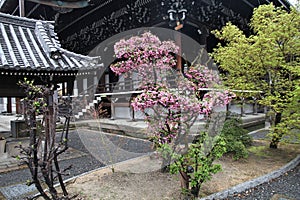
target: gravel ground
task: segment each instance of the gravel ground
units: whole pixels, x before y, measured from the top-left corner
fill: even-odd
[[[89,155],[78,158],[77,158],[66,160],[60,162],[60,165],[62,169],[67,167],[71,165],[73,166],[70,171],[67,171],[71,174],[69,176],[65,176],[66,179],[76,175],[78,175],[100,167],[104,165]],[[26,182],[26,180],[31,180],[31,175],[28,168],[25,169],[12,171],[5,173],[1,173],[0,176],[1,181],[0,182],[0,187],[4,187],[6,186],[18,184]]]
[[[300,200],[300,163],[295,168],[285,173],[277,178],[271,180],[271,181],[261,184],[254,188],[250,188],[242,193],[236,193],[225,198],[227,200],[242,200],[240,199],[247,200]],[[265,138],[269,131],[263,129],[261,130],[252,132],[250,135],[255,139],[260,139]]]
[[[104,164],[92,156],[82,142],[79,134],[85,133],[85,130],[75,131],[70,132],[69,137],[69,146],[75,149],[83,152],[88,155],[80,157],[60,161],[60,165],[61,169],[65,168],[72,165],[72,169],[67,172],[71,174],[64,178],[67,179],[72,177],[104,166]],[[16,184],[23,183],[32,178],[28,169],[22,169],[20,170],[12,171],[5,173],[0,173],[0,187],[3,187]],[[150,152],[150,143],[142,140],[135,140],[128,138],[122,137],[122,142],[115,145],[121,145],[125,150],[133,152],[141,153]],[[119,136],[110,135],[110,136],[106,137],[114,143],[116,143]],[[56,136],[59,137],[59,134]],[[86,131],[87,133],[90,131]]]
[[[258,131],[254,131],[249,134],[253,137],[254,140],[259,139],[261,139],[266,138],[266,137],[269,132],[269,130],[263,129],[262,129]]]
[[[273,198],[277,200],[277,199],[284,200],[300,200],[300,165],[297,166],[297,167],[292,170],[291,170],[279,177],[270,181],[271,182],[264,183],[256,187],[239,194],[236,194],[227,198],[227,199],[232,200],[241,200],[239,199],[248,200],[268,200]]]
[[[30,173],[28,169],[21,169],[23,170],[10,171],[12,172],[5,173],[1,173],[0,176],[0,187],[3,187],[16,184],[22,183],[26,182],[26,180],[30,179]]]
[[[274,198],[284,200],[300,200],[300,164],[297,167],[281,176],[266,183],[265,183],[241,193],[230,196],[226,199],[235,200],[243,199],[248,200],[266,200]],[[70,147],[74,148],[80,151],[87,153],[87,155],[82,157],[65,160],[61,162],[61,167],[63,168],[68,166],[72,164],[73,166],[70,172],[70,176],[65,176],[66,179],[71,177],[77,175],[87,172],[105,165],[99,161],[89,154],[89,152],[81,141],[81,139],[77,131],[71,131],[69,140],[70,139],[69,143]],[[27,182],[25,181],[31,178],[28,169],[24,169],[0,174],[0,187],[4,187],[10,185]],[[143,153],[144,152],[149,152],[150,145],[140,140],[133,140],[126,138],[122,138],[122,147],[128,151]],[[265,131],[260,131],[252,135],[254,139],[258,139],[264,137],[267,132]],[[119,136],[108,136],[109,140],[114,143],[118,142],[117,137]]]

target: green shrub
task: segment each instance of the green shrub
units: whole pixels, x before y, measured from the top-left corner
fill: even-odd
[[[180,174],[183,193],[187,199],[194,199],[198,197],[201,188],[204,182],[208,181],[212,178],[213,174],[215,174],[221,170],[221,165],[213,162],[220,158],[226,151],[224,138],[219,136],[212,137],[206,132],[200,132],[199,136],[197,141],[189,146],[187,151],[185,154],[177,153],[172,153],[172,158],[174,161],[170,166],[170,173],[178,173]],[[164,146],[169,145],[168,143]]]
[[[226,153],[232,153],[235,160],[242,158],[247,158],[248,156],[248,151],[246,147],[251,145],[252,143],[252,137],[249,135],[247,130],[241,127],[242,122],[240,118],[236,116],[229,116],[224,123],[223,129],[221,133],[222,137],[223,136],[226,143]]]

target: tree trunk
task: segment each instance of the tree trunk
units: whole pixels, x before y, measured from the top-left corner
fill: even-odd
[[[191,188],[191,193],[196,199],[199,195],[200,187],[197,183],[197,185]]]
[[[168,173],[170,170],[170,161],[169,157],[171,156],[166,156],[169,158],[163,158],[162,164],[161,167],[161,172],[164,173]]]
[[[180,181],[181,185],[182,193],[184,197],[183,199],[185,200],[189,200],[194,199],[189,188],[190,177],[189,176],[186,172],[182,171],[180,171]]]
[[[278,138],[273,136],[273,137],[270,143],[269,147],[272,149],[277,149],[278,147],[279,139]]]
[[[277,149],[278,147],[278,145],[283,135],[281,132],[277,132],[280,130],[276,129],[276,126],[281,122],[282,114],[283,113],[276,113],[275,118],[275,122],[274,124],[275,128],[273,136],[271,141],[269,147],[273,149]]]
[[[189,188],[189,178],[186,172],[182,171],[180,171],[180,176],[181,188],[185,190],[188,190]]]

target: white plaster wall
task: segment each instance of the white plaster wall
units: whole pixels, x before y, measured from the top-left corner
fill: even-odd
[[[16,99],[14,98],[10,99],[12,100],[12,113],[16,113]]]
[[[5,110],[6,112],[6,104],[5,99],[7,98],[0,98],[0,113],[4,112]]]
[[[0,113],[5,112],[7,112],[7,99],[6,97],[4,98],[0,98],[1,99],[0,102]],[[12,108],[12,113],[16,113],[16,100],[15,98],[11,98]]]
[[[129,107],[115,107],[115,114],[116,118],[122,118],[129,119],[131,118],[130,114],[130,110]]]
[[[226,106],[217,106],[213,107],[213,110],[216,112],[226,112]]]
[[[234,113],[241,114],[241,105],[239,104],[231,104],[229,107],[229,111]],[[244,107],[244,113],[247,114],[253,113],[253,105],[251,104],[245,104]]]
[[[116,118],[120,118],[131,119],[131,115],[130,110],[128,107],[115,107],[115,116]],[[239,114],[241,113],[241,105],[237,104],[233,104],[229,106],[229,111]],[[245,114],[249,114],[253,113],[253,105],[251,104],[245,104],[244,106],[244,110]],[[145,115],[140,111],[135,111],[135,119],[144,119]],[[219,107],[214,107],[214,111],[217,112],[226,112],[226,106],[217,106]],[[199,115],[198,120],[204,119],[204,115]]]

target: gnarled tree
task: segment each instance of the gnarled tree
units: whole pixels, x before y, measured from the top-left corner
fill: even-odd
[[[25,121],[27,125],[30,136],[30,142],[29,146],[20,145],[21,153],[22,155],[18,157],[27,165],[33,179],[28,181],[28,185],[34,184],[42,197],[47,200],[54,199],[54,200],[63,199],[70,199],[69,195],[64,184],[63,179],[64,172],[71,167],[62,170],[59,165],[58,160],[59,155],[66,151],[68,148],[68,130],[71,112],[70,102],[65,103],[63,115],[65,118],[65,125],[59,141],[56,140],[56,122],[58,111],[58,105],[54,98],[55,85],[51,83],[46,85],[35,85],[33,81],[27,80],[25,77],[25,80],[18,83],[24,89],[26,96],[24,99],[25,113]],[[60,184],[63,194],[59,195],[54,185],[57,181]],[[41,121],[37,120],[37,116],[41,116]],[[49,192],[44,192],[47,188]]]

